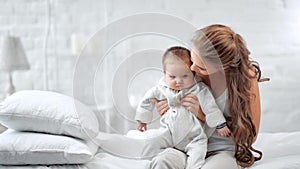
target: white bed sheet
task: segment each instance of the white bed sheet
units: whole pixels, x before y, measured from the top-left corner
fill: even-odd
[[[300,169],[300,130],[299,132],[279,133],[260,133],[254,145],[259,150],[263,151],[263,158],[258,162],[248,169],[270,169],[268,168],[277,169]],[[90,169],[100,168],[115,169],[146,169],[150,162],[146,160],[138,160],[126,159],[110,155],[104,152],[97,153],[97,155],[93,162],[93,163],[85,165]]]
[[[85,165],[88,169],[148,169],[149,167],[150,161],[146,160],[143,160],[127,159],[115,156],[112,155],[100,150],[100,152],[96,154],[95,159]]]
[[[277,169],[300,169],[300,131],[296,132],[282,133],[261,133],[258,138],[254,145],[254,146],[264,152],[263,157],[263,158],[252,166],[251,169],[270,169],[268,168]]]
[[[263,156],[262,160],[256,163],[248,169],[270,169],[268,168],[276,169],[300,169],[300,131],[296,132],[282,133],[260,133],[254,146],[263,152]],[[0,166],[0,169],[147,169],[149,165],[149,160],[140,160],[128,159],[117,157],[100,150],[96,155],[93,160],[84,165],[68,165],[46,166]]]

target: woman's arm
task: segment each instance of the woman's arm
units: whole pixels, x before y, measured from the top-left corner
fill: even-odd
[[[258,85],[257,78],[252,78],[251,81],[251,85],[252,87],[250,89],[251,97],[250,99],[251,113],[253,120],[254,125],[255,125],[256,132],[258,135],[260,124],[260,119],[261,113],[260,102],[259,87]],[[255,136],[254,141],[256,140],[257,134],[256,137]]]
[[[195,114],[197,118],[203,122],[206,122],[206,118],[205,115],[202,110],[200,106],[199,100],[198,99],[195,95],[191,94],[186,95],[184,98],[183,97],[181,101],[182,105],[183,106],[191,112]]]

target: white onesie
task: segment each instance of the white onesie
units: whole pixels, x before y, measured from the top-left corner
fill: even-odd
[[[160,141],[153,144],[160,148],[173,147],[187,153],[188,157],[187,163],[187,167],[192,169],[199,168],[203,165],[207,149],[207,138],[203,128],[203,126],[194,114],[190,112],[181,105],[180,101],[185,95],[190,94],[197,96],[201,107],[206,117],[206,132],[212,133],[216,126],[226,122],[225,118],[217,105],[213,96],[209,88],[203,82],[198,82],[188,89],[184,89],[177,92],[169,88],[166,84],[164,78],[161,78],[158,85],[148,90],[139,105],[137,109],[135,120],[145,123],[151,123],[153,120],[153,112],[156,105],[150,100],[153,98],[160,100],[167,99],[170,109],[161,117],[160,121],[162,134],[160,139],[165,141]],[[159,147],[159,143],[163,143]]]

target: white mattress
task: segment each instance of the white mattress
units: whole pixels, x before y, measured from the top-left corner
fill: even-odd
[[[254,164],[250,169],[270,169],[268,168],[277,169],[300,169],[300,130],[299,132],[279,133],[261,133],[258,138],[255,144],[255,147],[263,151],[264,154],[262,160]],[[105,151],[100,150],[96,155],[94,159],[88,163],[84,165],[67,165],[45,166],[0,166],[0,169],[4,168],[11,169],[51,169],[88,169],[140,169],[147,168],[149,164],[149,161],[145,160],[126,159],[114,156],[104,152]]]

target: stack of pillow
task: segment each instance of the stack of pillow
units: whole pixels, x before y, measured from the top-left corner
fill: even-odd
[[[77,100],[71,97],[58,93],[46,91],[27,90],[15,93],[4,100],[0,105],[0,123],[9,129],[0,134],[0,165],[28,165],[26,164],[39,165],[70,164],[80,164],[85,163],[91,160],[97,151],[98,146],[91,141],[95,138],[99,131],[99,126],[97,118],[93,111]]]

